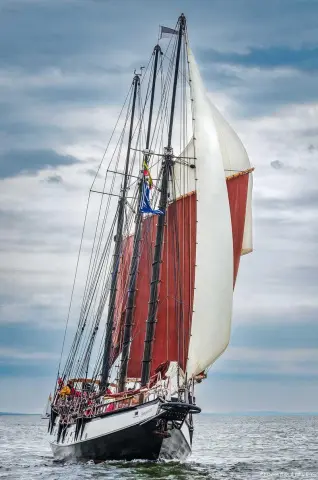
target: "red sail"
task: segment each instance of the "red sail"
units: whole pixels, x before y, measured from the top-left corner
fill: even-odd
[[[166,215],[166,223],[161,274],[157,320],[153,350],[151,374],[159,364],[166,361],[177,361],[184,370],[187,357],[193,306],[194,278],[196,235],[196,197],[194,193],[179,199],[168,207]],[[157,216],[151,216],[144,221],[143,228],[139,273],[137,284],[136,305],[134,319],[133,338],[128,369],[128,377],[140,377],[148,310],[149,288],[151,277],[151,267],[157,220]]]
[[[130,351],[130,358],[128,366],[128,377],[133,378],[139,378],[141,374],[141,365],[143,353],[146,328],[146,321],[147,317],[150,287],[152,265],[153,249],[156,233],[157,216],[150,216],[144,219],[142,227],[142,233],[140,245],[140,257],[136,289],[134,317],[134,322],[132,332],[132,341]]]
[[[115,305],[114,320],[114,328],[112,338],[112,352],[111,356],[113,362],[121,350],[123,328],[125,317],[125,310],[127,299],[127,292],[129,271],[133,245],[133,236],[129,236],[124,239],[122,249],[123,253],[120,260],[117,284],[117,288]]]
[[[159,364],[168,361],[177,361],[184,370],[186,363],[191,327],[193,304],[196,240],[196,194],[193,192],[177,200],[168,207],[166,215],[166,223],[163,252],[157,321],[153,346],[151,375]],[[136,288],[134,319],[130,357],[128,368],[128,378],[139,378],[141,373],[141,364],[143,355],[151,276],[153,251],[156,233],[157,216],[148,216],[143,222],[140,249],[140,256],[139,269]],[[239,266],[244,230],[248,180],[248,174],[231,176],[227,180],[227,184],[231,216],[233,237],[234,269],[233,287],[234,287]],[[128,273],[125,269],[131,258],[132,236],[129,241],[125,244],[122,263],[126,266],[121,272],[121,281],[118,287],[118,299],[126,299],[124,291]],[[114,338],[118,347],[121,341],[124,313],[117,323]],[[124,311],[125,303],[118,300],[118,307]]]
[[[245,221],[246,208],[249,174],[238,174],[227,178],[227,185],[230,208],[232,226],[233,244],[234,271],[233,288],[234,288],[239,267],[240,260],[243,240]]]

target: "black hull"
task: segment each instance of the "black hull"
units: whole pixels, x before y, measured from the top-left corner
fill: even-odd
[[[92,460],[96,462],[100,462],[110,460],[126,460],[128,461],[137,459],[144,460],[172,459],[179,460],[185,459],[191,452],[191,447],[185,437],[181,430],[175,429],[169,431],[169,437],[164,438],[155,432],[155,423],[150,422],[145,425],[140,424],[98,437],[88,440],[84,440],[74,444],[64,445],[51,444],[55,457],[58,459],[74,458],[78,460]],[[188,428],[186,424],[183,428]]]

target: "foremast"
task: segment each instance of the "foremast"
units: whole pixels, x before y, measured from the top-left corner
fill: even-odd
[[[141,386],[146,386],[150,378],[152,355],[152,351],[158,306],[158,288],[160,280],[160,268],[162,260],[163,243],[166,218],[165,217],[168,199],[168,185],[173,165],[172,137],[175,106],[177,85],[179,69],[181,48],[183,34],[185,30],[186,20],[183,14],[179,17],[178,24],[179,28],[178,33],[178,38],[172,96],[169,122],[168,139],[167,146],[164,153],[164,158],[162,166],[162,178],[159,204],[159,208],[164,214],[159,216],[156,232],[156,236],[152,268],[152,272],[151,279],[146,332],[142,364],[141,381]]]
[[[107,385],[111,364],[112,336],[114,324],[115,307],[120,258],[123,240],[123,232],[125,211],[129,174],[130,157],[135,113],[136,102],[138,89],[140,85],[140,77],[137,73],[133,79],[133,94],[132,107],[130,121],[126,159],[123,185],[120,198],[118,204],[118,210],[117,225],[115,237],[115,245],[113,258],[111,284],[110,289],[110,297],[108,311],[104,347],[104,353],[102,367],[101,383],[100,386],[102,390]]]

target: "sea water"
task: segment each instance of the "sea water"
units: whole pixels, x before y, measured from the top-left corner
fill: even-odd
[[[140,461],[128,462],[107,462],[96,465],[91,462],[54,462],[47,439],[47,421],[37,416],[0,416],[0,479],[24,480],[43,479],[47,480],[116,479],[120,480],[131,479],[141,480],[160,479],[174,480],[223,479],[239,480],[243,479],[282,480],[318,479],[318,416],[232,416],[200,415],[196,417],[193,452],[186,462],[171,462],[161,463]]]

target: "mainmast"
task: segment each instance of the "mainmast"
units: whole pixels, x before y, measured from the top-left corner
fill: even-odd
[[[131,146],[132,140],[136,101],[138,88],[140,84],[140,80],[139,75],[135,75],[133,81],[133,97],[127,151],[123,186],[121,196],[118,205],[118,211],[117,228],[115,238],[115,247],[113,259],[112,276],[110,291],[110,296],[107,320],[104,349],[101,382],[101,388],[105,387],[108,380],[111,363],[110,358],[112,343],[112,336],[114,321],[115,304],[117,288],[117,281],[118,277],[120,256],[122,248],[126,198],[129,174],[128,175],[129,170]]]
[[[139,252],[141,236],[142,214],[139,209],[141,198],[144,179],[141,179],[139,184],[138,203],[138,209],[135,220],[136,224],[135,231],[132,257],[129,274],[128,298],[127,299],[125,319],[123,339],[122,358],[120,367],[118,387],[119,392],[124,391],[127,374],[128,363],[129,359],[129,353],[131,338],[131,333],[133,322],[134,305],[136,292],[136,287],[139,259]],[[154,49],[154,63],[151,95],[149,113],[146,142],[146,150],[148,150],[150,146],[150,142],[152,119],[155,91],[157,72],[158,60],[161,49],[158,44]],[[146,153],[144,157],[144,162],[148,163],[149,154]]]
[[[141,386],[145,386],[148,382],[150,377],[152,350],[158,306],[158,285],[160,281],[160,267],[162,260],[163,238],[164,240],[165,215],[168,198],[168,184],[171,171],[173,164],[173,151],[171,146],[175,107],[176,91],[178,78],[182,38],[185,28],[186,20],[183,14],[179,18],[179,27],[175,69],[170,113],[168,137],[168,143],[164,153],[164,159],[162,167],[162,176],[161,191],[159,203],[159,209],[164,212],[164,215],[159,215],[158,220],[156,238],[152,268],[152,275],[150,289],[150,297],[148,311],[147,325],[142,365]]]

